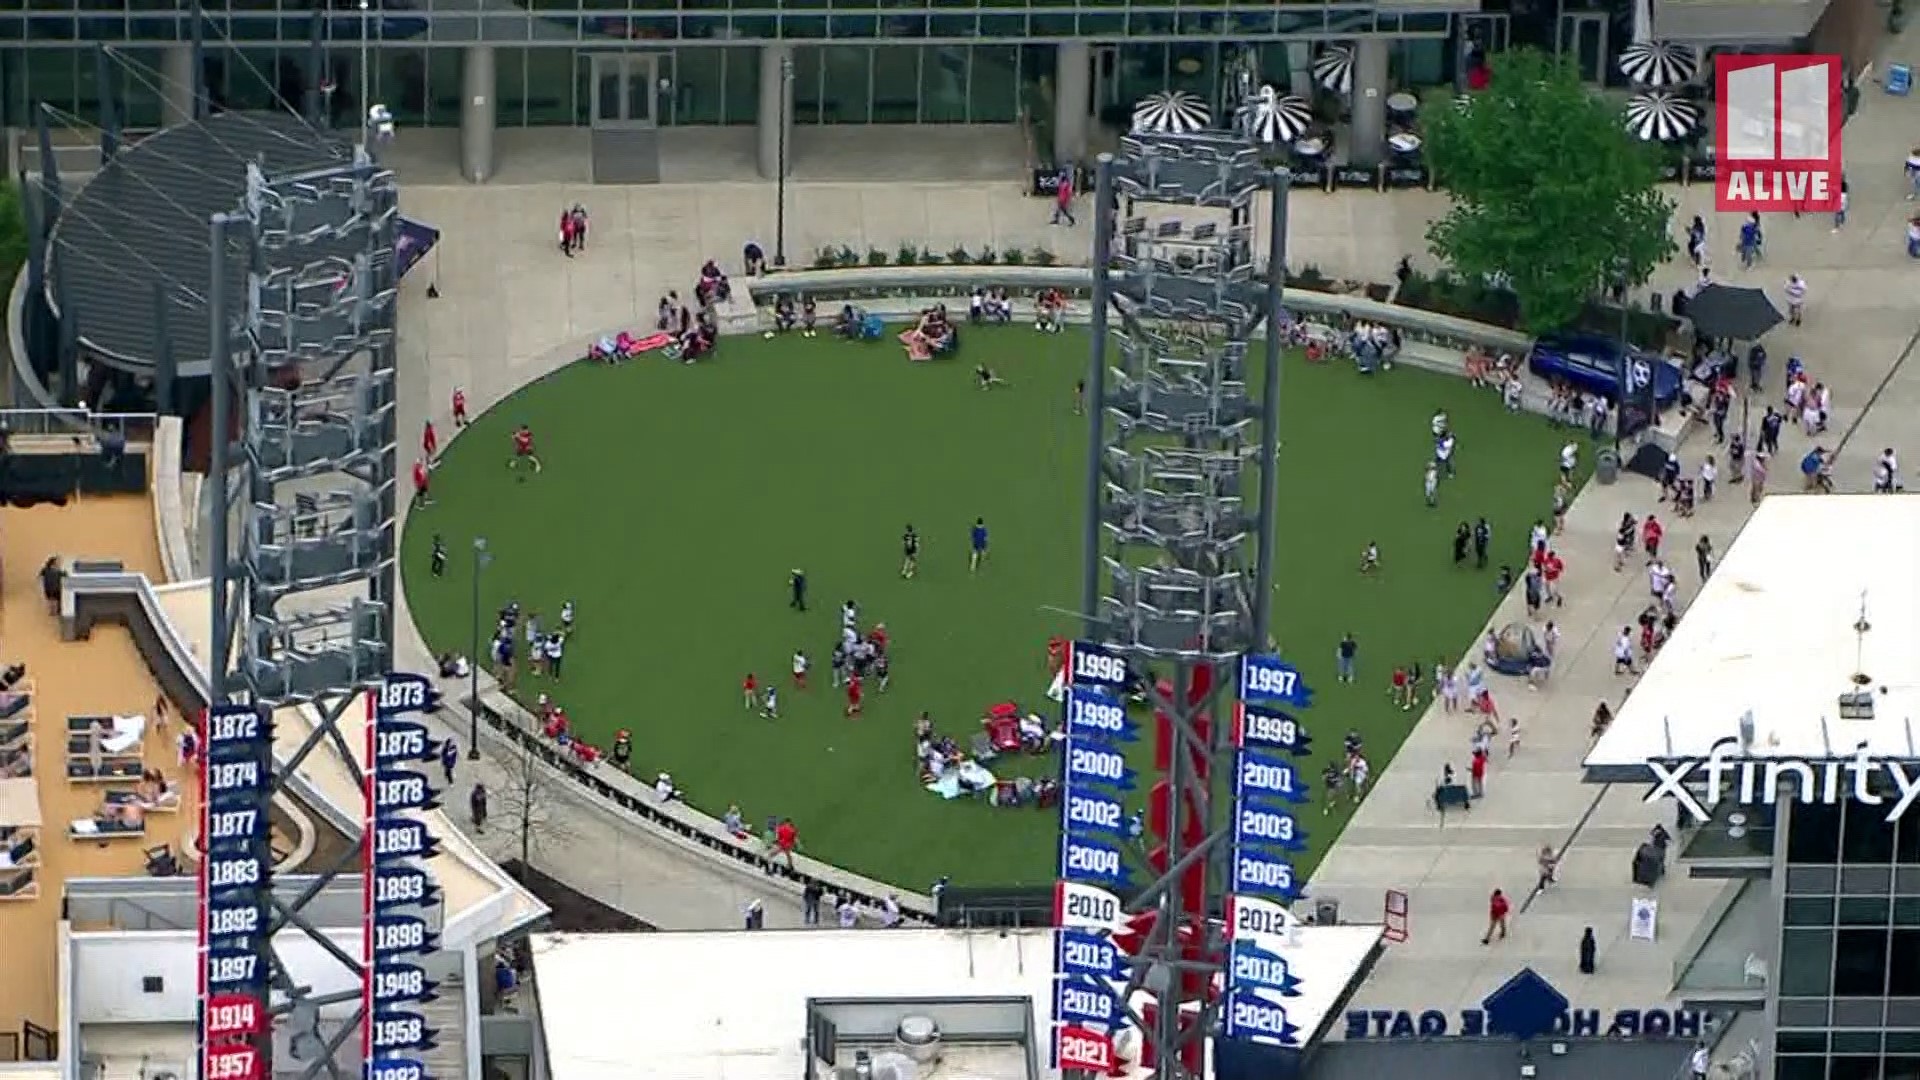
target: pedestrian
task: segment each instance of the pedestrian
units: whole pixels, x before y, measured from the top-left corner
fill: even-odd
[[[824,894],[824,890],[818,880],[809,878],[803,890],[802,898],[803,906],[803,925],[816,928],[820,922],[821,905]]]
[[[1594,929],[1590,925],[1584,929],[1578,948],[1578,966],[1581,974],[1590,975],[1595,974],[1595,963],[1597,951],[1597,944]]]
[[[1691,1080],[1705,1080],[1708,1075],[1711,1063],[1709,1051],[1705,1043],[1701,1042],[1697,1044],[1689,1058],[1689,1071]]]
[[[765,918],[764,902],[757,898],[753,898],[746,906],[744,914],[744,929],[749,930],[759,930],[764,928]]]
[[[1788,301],[1788,321],[1791,326],[1802,326],[1803,312],[1807,289],[1803,278],[1797,274],[1790,274],[1785,287],[1785,294]]]
[[[1475,749],[1470,760],[1470,794],[1476,799],[1485,797],[1485,783],[1490,761],[1490,755],[1485,746]]]
[[[455,769],[459,756],[459,751],[456,739],[449,737],[443,741],[440,754],[440,761],[443,771],[445,783],[450,786],[454,783]]]
[[[1767,452],[1761,451],[1754,454],[1750,474],[1750,502],[1757,506],[1763,497],[1770,456]]]
[[[1057,180],[1055,194],[1055,203],[1049,225],[1058,225],[1063,222],[1070,227],[1075,226],[1076,221],[1072,211],[1072,204],[1074,196],[1074,181],[1072,167],[1060,171]]]
[[[855,718],[861,715],[863,692],[862,679],[857,671],[847,678],[845,684],[846,706],[845,715],[850,718]]]
[[[560,249],[564,255],[571,258],[574,254],[575,230],[571,209],[563,209],[560,213],[558,229]]]
[[[439,534],[435,534],[432,541],[430,560],[432,576],[438,578],[443,577],[447,568],[448,557],[443,539]]]
[[[1492,891],[1489,901],[1489,921],[1486,933],[1481,940],[1483,945],[1490,944],[1495,935],[1504,940],[1508,933],[1508,919],[1510,912],[1510,904],[1502,890],[1496,888]]]
[[[468,423],[467,404],[466,396],[462,388],[457,387],[452,391],[451,406],[453,421],[456,429],[464,427]]]
[[[802,612],[806,612],[806,597],[807,579],[803,570],[796,568],[790,571],[789,583],[790,591],[790,608]]]
[[[1476,568],[1485,569],[1488,564],[1488,556],[1491,539],[1491,528],[1485,517],[1480,517],[1473,526],[1472,539],[1475,556]]]
[[[1357,653],[1357,641],[1349,631],[1343,637],[1336,647],[1336,664],[1338,681],[1351,684],[1355,681]]]
[[[1453,564],[1458,567],[1464,563],[1472,536],[1471,526],[1466,521],[1461,521],[1458,525],[1454,534],[1452,545]]]
[[[1713,549],[1711,539],[1703,533],[1698,539],[1695,546],[1695,552],[1698,574],[1703,584],[1710,575],[1712,570]]]
[[[572,208],[569,214],[573,235],[573,243],[575,251],[584,251],[587,242],[589,227],[589,222],[587,213],[582,205],[576,203]]]
[[[1711,501],[1718,477],[1718,468],[1715,458],[1711,455],[1707,455],[1699,469],[1699,477],[1701,488],[1701,502]]]
[[[1543,892],[1550,886],[1556,883],[1559,857],[1550,845],[1542,845],[1537,858],[1538,873],[1535,892]]]
[[[431,505],[432,501],[430,494],[430,475],[427,463],[423,460],[417,460],[414,464],[412,471],[412,477],[415,493],[413,504],[416,508]]]
[[[795,869],[795,853],[798,841],[797,828],[790,818],[783,818],[773,828],[773,838],[776,857],[783,857],[789,870]]]
[[[1649,565],[1658,559],[1660,547],[1664,534],[1664,528],[1655,515],[1649,514],[1642,525],[1641,532],[1642,546]]]
[[[486,790],[483,784],[476,782],[469,795],[469,806],[470,816],[476,834],[484,832],[484,827],[488,812],[488,799]]]
[[[1632,631],[1631,627],[1623,627],[1613,646],[1613,674],[1617,676],[1634,674],[1634,657]]]

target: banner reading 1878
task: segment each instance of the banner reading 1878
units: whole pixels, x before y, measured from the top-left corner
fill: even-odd
[[[269,713],[252,705],[216,704],[203,714],[200,769],[202,792],[201,835],[203,848],[198,877],[200,972],[200,1073],[202,1080],[264,1080],[267,1059],[262,1044],[269,1036],[267,949],[271,880],[268,813],[272,779],[272,731]]]
[[[418,815],[438,805],[438,792],[425,766],[439,756],[440,744],[432,739],[421,716],[436,707],[438,695],[424,675],[393,673],[379,690],[367,693],[365,823],[363,856],[366,1080],[430,1080],[419,1057],[435,1045],[436,1034],[418,1008],[436,997],[437,984],[428,978],[422,961],[439,948],[440,890],[424,863],[438,844]]]

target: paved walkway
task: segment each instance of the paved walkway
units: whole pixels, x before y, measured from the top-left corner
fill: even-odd
[[[1387,888],[1410,892],[1411,940],[1392,948],[1354,999],[1352,1008],[1470,1008],[1522,966],[1533,966],[1582,1006],[1606,1009],[1653,1006],[1667,1000],[1676,956],[1724,883],[1692,881],[1680,869],[1659,885],[1659,941],[1633,942],[1627,935],[1630,857],[1657,819],[1671,823],[1672,811],[1645,805],[1642,785],[1582,785],[1579,768],[1595,703],[1604,699],[1617,706],[1631,680],[1612,676],[1612,638],[1647,604],[1648,592],[1638,559],[1618,576],[1610,571],[1612,529],[1623,512],[1661,514],[1684,597],[1698,588],[1691,548],[1703,532],[1724,552],[1749,515],[1744,492],[1725,491],[1688,521],[1665,515],[1652,482],[1630,476],[1612,487],[1592,485],[1576,500],[1558,547],[1569,563],[1565,609],[1548,612],[1565,634],[1550,689],[1530,693],[1519,680],[1495,679],[1499,707],[1523,720],[1524,746],[1511,762],[1496,752],[1485,801],[1440,823],[1429,806],[1435,782],[1449,761],[1464,777],[1474,719],[1432,710],[1418,725],[1312,880],[1314,894],[1339,898],[1349,919],[1378,919]],[[1740,218],[1711,215],[1711,190],[1688,190],[1678,220],[1707,215],[1717,277],[1767,287],[1779,303],[1786,274],[1800,272],[1810,288],[1806,324],[1770,335],[1770,392],[1753,404],[1754,415],[1778,396],[1788,354],[1804,355],[1814,376],[1834,389],[1835,418],[1822,444],[1843,449],[1835,479],[1842,491],[1869,490],[1871,466],[1882,447],[1912,448],[1910,418],[1920,402],[1920,374],[1907,364],[1920,323],[1911,304],[1913,266],[1903,250],[1907,204],[1900,169],[1907,147],[1900,102],[1870,92],[1861,112],[1847,129],[1853,220],[1837,235],[1826,217],[1767,221],[1768,264],[1742,273],[1731,251]],[[1508,940],[1482,947],[1489,890],[1499,886],[1518,902],[1531,894],[1542,844],[1562,852],[1560,884],[1520,905]],[[1798,490],[1797,462],[1809,444],[1795,432],[1784,436],[1768,490]],[[1586,926],[1593,926],[1600,944],[1596,976],[1577,975],[1577,942]],[[1703,432],[1682,447],[1683,466],[1691,472],[1713,448]],[[1656,283],[1669,292],[1695,277],[1690,267],[1665,270]],[[1517,596],[1496,611],[1492,626],[1526,619]]]
[[[1318,873],[1315,891],[1342,899],[1349,918],[1371,919],[1388,887],[1412,892],[1413,940],[1389,954],[1355,1005],[1467,1007],[1524,962],[1565,983],[1581,926],[1600,930],[1602,973],[1574,995],[1584,1006],[1643,1005],[1664,999],[1671,982],[1671,953],[1708,903],[1713,887],[1671,876],[1661,889],[1663,941],[1654,946],[1626,944],[1626,857],[1653,819],[1637,793],[1581,786],[1576,771],[1593,702],[1624,690],[1607,675],[1610,632],[1637,611],[1641,578],[1605,571],[1611,524],[1625,508],[1640,516],[1653,506],[1649,487],[1632,480],[1584,494],[1569,517],[1570,574],[1561,670],[1549,692],[1505,691],[1502,699],[1525,717],[1528,744],[1514,763],[1498,765],[1473,819],[1435,828],[1425,802],[1443,761],[1464,762],[1469,724],[1437,716],[1422,722]],[[409,280],[402,318],[401,432],[405,441],[432,415],[445,431],[448,396],[458,384],[477,410],[572,359],[597,334],[646,322],[661,292],[688,288],[694,267],[710,255],[732,263],[745,237],[771,247],[772,185],[716,184],[618,188],[542,184],[517,187],[407,187],[405,211],[444,230],[441,250]],[[1873,97],[1847,133],[1853,149],[1854,222],[1837,237],[1820,220],[1769,223],[1774,263],[1750,276],[1772,287],[1792,268],[1810,283],[1809,327],[1778,334],[1776,371],[1790,347],[1804,347],[1817,375],[1835,386],[1838,428],[1850,425],[1910,344],[1914,319],[1905,312],[1898,167],[1906,147],[1888,103]],[[637,825],[608,817],[559,785],[548,796],[567,833],[541,837],[532,860],[541,870],[665,929],[733,927],[750,898],[766,899],[772,926],[797,922],[797,905],[754,875],[683,854]],[[1046,247],[1071,262],[1087,244],[1086,229],[1048,228],[1044,203],[1022,197],[1010,182],[991,184],[789,184],[789,254],[802,265],[819,246]],[[1384,281],[1402,253],[1422,251],[1425,218],[1445,205],[1440,195],[1299,195],[1292,217],[1293,264]],[[1498,952],[1477,945],[1487,890],[1498,884],[1524,895],[1540,844],[1566,848],[1562,886],[1530,905]],[[1896,404],[1862,424],[1841,467],[1842,484],[1862,487],[1875,449],[1895,442],[1898,407],[1920,405],[1920,387],[1901,377],[1881,397]],[[594,212],[593,248],[577,260],[562,259],[555,250],[551,224],[558,207],[577,201]],[[1703,528],[1724,548],[1744,517],[1739,500],[1723,498],[1669,535],[1682,553]],[[486,759],[460,767],[461,786],[477,775],[496,788],[507,783],[491,742]],[[428,652],[403,617],[400,664],[427,669]],[[1712,237],[1725,265],[1737,222],[1718,219]],[[518,854],[498,829],[480,839],[500,859]],[[1681,218],[1709,205],[1711,191],[1687,190]],[[1845,352],[1814,342],[1844,330]],[[1667,290],[1691,275],[1676,268],[1662,280]],[[425,299],[426,284],[437,279],[441,299]]]

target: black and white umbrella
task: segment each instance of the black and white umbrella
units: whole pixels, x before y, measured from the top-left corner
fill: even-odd
[[[1206,128],[1211,122],[1210,112],[1205,102],[1198,96],[1185,91],[1170,91],[1147,95],[1135,104],[1131,129],[1137,133],[1168,134],[1189,134]]]
[[[1676,86],[1691,82],[1698,74],[1700,66],[1698,53],[1689,45],[1659,42],[1636,42],[1623,49],[1618,62],[1620,72],[1635,84],[1654,88]]]
[[[1668,92],[1655,90],[1641,93],[1628,100],[1623,114],[1629,132],[1641,140],[1668,142],[1684,139],[1693,134],[1699,126],[1700,114],[1696,104]]]
[[[1268,144],[1292,143],[1311,127],[1313,119],[1310,104],[1302,98],[1290,95],[1282,96],[1275,87],[1268,85],[1262,87],[1242,108],[1242,120],[1248,135],[1257,142]]]
[[[1354,53],[1351,47],[1343,45],[1332,45],[1327,47],[1312,61],[1311,70],[1316,81],[1325,89],[1342,94],[1352,93],[1353,85]]]

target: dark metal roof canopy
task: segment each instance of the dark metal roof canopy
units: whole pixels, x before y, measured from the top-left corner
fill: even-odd
[[[212,274],[210,219],[243,203],[247,190],[247,165],[256,163],[270,179],[352,165],[353,148],[290,114],[228,112],[166,129],[119,151],[62,206],[49,242],[50,267],[45,277],[49,304],[62,319],[72,319],[79,348],[89,357],[137,375],[153,375],[169,356],[178,376],[206,376],[211,350],[208,305]],[[224,261],[229,296],[246,297],[247,258],[238,249]],[[365,245],[344,238],[332,254],[345,266]],[[330,253],[307,244],[300,255],[306,265]]]

